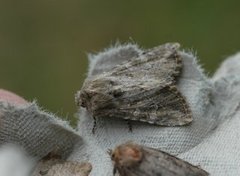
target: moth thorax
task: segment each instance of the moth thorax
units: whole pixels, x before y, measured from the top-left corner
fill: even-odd
[[[128,167],[133,167],[139,164],[142,160],[143,155],[142,152],[141,147],[135,144],[130,143],[126,143],[126,144],[121,145],[116,148],[112,153],[112,159],[115,163],[117,166]]]

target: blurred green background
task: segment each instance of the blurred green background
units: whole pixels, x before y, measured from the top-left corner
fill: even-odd
[[[239,37],[240,25],[240,9],[239,11],[240,1],[206,0],[197,1],[191,0],[170,0],[166,1],[160,0],[122,0],[120,1],[108,0],[22,0],[0,0],[0,87],[6,89],[13,91],[29,100],[37,99],[40,105],[49,110],[73,122],[76,109],[74,102],[74,94],[79,90],[86,75],[87,67],[87,60],[86,53],[91,52],[95,53],[112,44],[118,40],[122,42],[133,41],[144,47],[151,47],[165,42],[174,41],[180,42],[183,47],[196,50],[201,62],[208,73],[213,73],[224,58],[240,50],[240,41]]]

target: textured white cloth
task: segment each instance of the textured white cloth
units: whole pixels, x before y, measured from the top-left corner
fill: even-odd
[[[164,127],[149,125],[145,123],[137,122],[132,122],[133,132],[129,132],[127,124],[125,120],[105,117],[107,118],[97,119],[97,126],[95,134],[91,132],[93,125],[93,118],[83,109],[80,110],[80,115],[79,132],[87,141],[91,141],[94,150],[91,151],[90,161],[93,165],[92,176],[112,175],[112,165],[109,157],[106,152],[108,148],[112,148],[119,144],[130,140],[146,146],[157,148],[178,156],[196,165],[200,165],[204,169],[217,176],[225,175],[240,175],[240,151],[240,142],[237,140],[240,136],[239,128],[240,124],[239,117],[240,113],[238,112],[240,99],[240,55],[237,55],[227,60],[220,68],[212,79],[206,77],[197,63],[196,57],[192,54],[183,51],[181,54],[183,58],[184,67],[183,72],[178,82],[178,88],[186,98],[190,106],[193,113],[193,122],[191,125],[182,127]],[[136,56],[142,51],[135,45],[128,44],[123,46],[117,45],[99,54],[90,56],[90,67],[88,75],[91,76],[109,70],[117,64],[134,56]],[[70,159],[81,160],[77,153],[81,152],[76,151]]]
[[[240,54],[236,54],[225,61],[213,77],[212,81],[214,85],[214,89],[212,95],[212,103],[215,107],[216,114],[215,118],[221,119],[221,121],[216,122],[216,127],[204,139],[201,143],[190,150],[186,152],[179,155],[182,158],[189,161],[194,164],[199,165],[214,175],[219,176],[235,176],[240,175],[240,130],[239,132],[240,126]],[[212,112],[207,115],[207,118],[211,116]]]
[[[196,165],[200,165],[204,169],[211,173],[212,176],[236,176],[240,175],[240,131],[240,54],[231,57],[225,61],[212,78],[206,77],[201,69],[198,65],[196,58],[193,54],[182,51],[183,63],[184,65],[183,72],[178,82],[178,88],[186,98],[190,106],[193,113],[193,121],[190,126],[178,127],[161,127],[139,122],[132,122],[133,132],[129,132],[128,126],[125,120],[114,118],[97,119],[96,133],[92,135],[93,119],[89,115],[84,108],[79,111],[79,129],[78,134],[65,123],[53,115],[40,110],[35,103],[27,104],[20,106],[12,105],[8,103],[0,101],[0,145],[7,143],[16,143],[24,147],[29,154],[34,157],[41,158],[51,152],[57,154],[74,161],[88,161],[92,163],[93,169],[90,176],[112,176],[112,164],[106,150],[114,147],[119,144],[130,140],[146,146],[157,148],[178,156]],[[90,64],[88,77],[111,69],[116,65],[137,55],[143,51],[137,45],[129,44],[124,45],[116,45],[96,55],[90,55]]]
[[[49,113],[43,111],[39,109],[36,103],[31,103],[20,105],[13,105],[6,102],[0,101],[0,146],[7,143],[11,143],[21,145],[27,152],[31,156],[37,159],[39,159],[47,155],[48,153],[53,152],[57,155],[61,155],[63,158],[67,158],[72,151],[75,144],[79,143],[83,143],[82,139],[66,122],[61,120],[55,116]]]

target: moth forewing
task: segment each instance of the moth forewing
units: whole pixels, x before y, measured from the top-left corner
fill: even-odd
[[[165,176],[205,176],[210,175],[205,171],[195,166],[194,166],[187,162],[182,160],[162,151],[142,146],[129,142],[119,146],[112,152],[111,156],[112,162],[113,160],[115,170],[119,173],[120,176],[160,176],[158,175]]]
[[[137,57],[129,60],[128,61],[116,66],[110,71],[101,74],[87,79],[82,88],[77,99],[79,100],[81,106],[86,108],[91,115],[95,118],[112,117],[140,121],[163,126],[179,126],[189,124],[192,120],[192,115],[188,104],[185,99],[179,91],[176,85],[177,79],[180,75],[183,66],[181,57],[178,50],[180,44],[173,43],[169,43],[145,51]]]

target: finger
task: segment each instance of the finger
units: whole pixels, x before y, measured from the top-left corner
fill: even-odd
[[[8,103],[16,105],[23,105],[29,103],[26,100],[19,96],[14,93],[11,92],[3,89],[0,89],[0,101],[8,102]]]

